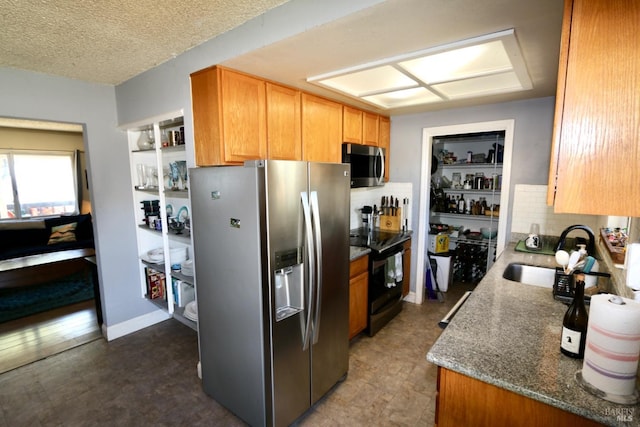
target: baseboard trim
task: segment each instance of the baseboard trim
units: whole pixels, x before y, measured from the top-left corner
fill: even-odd
[[[415,292],[410,291],[404,298],[404,301],[416,304],[416,297],[417,297]]]
[[[102,326],[102,332],[107,341],[111,341],[166,320],[172,317],[168,312],[161,310],[156,310],[149,313],[117,324],[108,326],[104,324]]]

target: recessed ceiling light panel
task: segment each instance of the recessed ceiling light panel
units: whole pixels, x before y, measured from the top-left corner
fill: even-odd
[[[422,87],[409,89],[362,97],[362,99],[388,109],[393,108],[416,105],[438,102],[442,101],[442,98]]]
[[[475,97],[531,89],[532,84],[513,29],[481,36],[369,63],[318,76],[310,77],[306,81],[338,91],[358,99],[387,108],[396,108],[448,100]]]
[[[501,41],[494,41],[426,56],[398,63],[401,67],[420,79],[427,84],[433,84],[441,82],[462,79],[474,76],[483,75],[507,71],[512,69],[512,65]]]
[[[320,81],[324,85],[339,91],[358,97],[374,93],[413,87],[418,86],[418,82],[389,65],[383,66],[325,79]]]
[[[433,88],[447,96],[450,99],[457,99],[511,92],[523,89],[514,71],[507,73],[490,75],[455,81],[452,81],[440,84],[433,85]]]

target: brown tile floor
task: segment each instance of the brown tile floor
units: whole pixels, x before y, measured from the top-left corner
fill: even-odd
[[[170,320],[108,343],[103,340],[94,341],[0,375],[0,426],[177,426],[243,426],[244,423],[203,393],[196,372],[197,354],[197,338],[195,332],[174,320]],[[331,392],[299,421],[299,426],[433,426],[436,370],[424,357],[442,330],[436,324],[467,288],[463,285],[453,285],[446,294],[445,303],[429,301],[420,306],[406,303],[401,313],[373,338],[362,336],[354,338],[350,351],[350,369],[347,379]]]

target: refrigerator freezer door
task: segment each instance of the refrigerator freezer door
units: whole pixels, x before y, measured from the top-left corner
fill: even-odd
[[[316,402],[338,381],[345,376],[348,370],[348,352],[349,342],[348,338],[349,282],[349,231],[350,185],[349,166],[344,164],[309,163],[310,192],[316,192],[318,200],[317,206],[320,217],[321,229],[322,262],[321,273],[322,278],[320,311],[319,328],[314,331],[317,335],[317,343],[312,346],[312,403]]]

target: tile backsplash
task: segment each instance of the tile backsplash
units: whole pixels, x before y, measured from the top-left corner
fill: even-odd
[[[362,226],[361,217],[361,208],[366,205],[373,206],[374,204],[380,207],[381,197],[385,196],[397,198],[399,201],[399,206],[402,207],[403,199],[408,198],[409,202],[406,219],[407,217],[410,231],[412,228],[412,221],[411,208],[413,204],[412,183],[387,182],[384,186],[378,187],[355,188],[351,190],[350,226],[351,230]]]
[[[517,184],[514,189],[513,210],[511,229],[511,233],[517,233],[528,234],[532,223],[536,223],[540,225],[540,235],[559,236],[565,228],[571,225],[578,224],[589,226],[595,233],[598,231],[601,217],[592,215],[570,214],[559,214],[553,212],[553,207],[546,204],[547,190],[547,185],[531,185]]]

